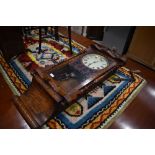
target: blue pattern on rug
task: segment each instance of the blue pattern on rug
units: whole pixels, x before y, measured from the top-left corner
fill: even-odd
[[[30,87],[28,86],[32,83],[31,82],[27,77],[21,70],[17,65],[13,59],[11,59],[9,65],[10,63],[10,65],[16,73],[18,76],[18,78],[19,76],[21,80],[22,79],[26,87]]]
[[[98,97],[88,96],[87,99],[88,108],[90,109],[92,107],[98,102],[102,99],[104,98],[102,97]]]
[[[53,118],[57,120],[61,123],[60,124],[67,128],[81,128],[81,126],[87,122],[87,121],[92,119],[94,117],[101,111],[109,107],[111,100],[112,102],[112,99],[116,98],[119,93],[125,88],[128,87],[128,86],[131,82],[127,80],[123,81],[122,81],[116,89],[110,90],[114,92],[110,95],[104,96],[103,100],[102,100],[97,103],[96,104],[93,108],[88,109],[88,111],[86,114],[85,111],[81,117],[79,117],[79,119],[74,122],[71,121],[70,119],[71,119],[69,115],[68,115],[64,112],[61,113],[57,116]],[[121,76],[128,78],[129,77],[124,74],[123,76],[121,72]],[[117,71],[116,75],[117,74],[119,76],[120,71]],[[87,104],[87,100],[86,99],[85,104]],[[82,106],[84,106],[83,104]]]
[[[104,93],[105,96],[113,90],[116,86],[108,86],[104,84],[103,83],[103,88],[102,86]]]

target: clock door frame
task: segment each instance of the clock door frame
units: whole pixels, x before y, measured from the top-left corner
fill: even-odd
[[[45,67],[44,69],[40,69],[39,73],[41,73],[43,79],[52,87],[54,91],[64,98],[65,98],[66,101],[71,103],[71,102],[75,101],[78,97],[80,97],[89,90],[102,81],[115,71],[121,64],[118,60],[116,60],[110,56],[104,51],[100,51],[94,48],[90,47],[83,53],[79,54],[79,55],[72,58],[53,67]],[[85,55],[89,54],[91,53],[99,54],[101,55],[108,59],[109,65],[109,66],[103,69],[99,70],[99,72],[95,75],[91,76],[87,81],[83,82],[68,92],[60,85],[60,82],[51,77],[50,74],[51,73],[55,70],[58,70],[66,65],[67,65],[77,60],[81,61],[81,58]]]

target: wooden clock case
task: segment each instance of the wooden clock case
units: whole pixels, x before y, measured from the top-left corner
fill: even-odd
[[[97,44],[93,44],[82,53],[66,61],[54,66],[55,67],[48,66],[44,68],[39,68],[34,72],[32,83],[28,91],[19,97],[14,97],[15,104],[18,109],[30,126],[32,128],[36,128],[40,127],[53,116],[57,114],[66,108],[79,98],[92,89],[97,85],[108,77],[114,72],[115,72],[117,68],[124,65],[125,59],[118,54],[103,46]],[[91,53],[95,53],[104,56],[108,62],[108,66],[102,70],[98,70],[94,71],[83,66],[81,62],[81,58],[87,54]],[[64,80],[60,78],[62,72],[64,72],[67,67],[67,73],[70,69],[74,71],[80,70],[75,77]],[[54,75],[58,74],[57,78],[51,76],[50,74]]]

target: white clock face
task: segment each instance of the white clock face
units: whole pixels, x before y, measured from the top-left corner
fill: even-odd
[[[97,54],[89,54],[85,55],[82,59],[83,64],[89,68],[96,70],[104,69],[104,68],[108,66],[108,62],[106,61],[105,57],[102,56]]]

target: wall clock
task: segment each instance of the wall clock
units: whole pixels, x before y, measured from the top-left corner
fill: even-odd
[[[111,52],[107,51],[108,50],[100,47],[101,46],[96,45],[92,45],[84,52],[79,55],[72,58],[53,67],[47,67],[43,69],[38,69],[37,72],[44,82],[46,82],[51,87],[51,91],[55,92],[56,96],[55,95],[51,96],[58,102],[64,102],[70,104],[77,99],[87,92],[102,81],[113,73],[120,66],[124,64],[124,62],[117,53],[117,55]]]
[[[85,55],[82,59],[83,64],[87,67],[91,69],[98,70],[103,69],[108,66],[108,63],[105,57],[98,54],[89,54]]]

